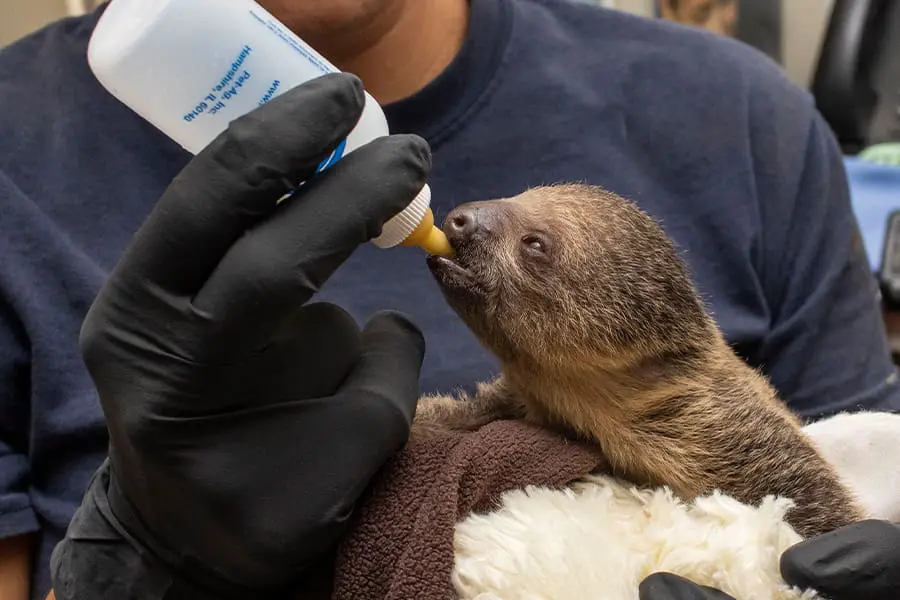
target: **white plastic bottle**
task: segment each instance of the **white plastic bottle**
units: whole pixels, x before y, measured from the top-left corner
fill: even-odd
[[[253,0],[115,0],[109,3],[89,42],[88,62],[97,79],[111,94],[193,154],[197,154],[236,119],[295,86],[338,69],[301,40]],[[398,245],[419,245],[432,254],[453,254],[445,236],[435,227],[430,205],[430,188],[426,185],[406,209],[387,222],[373,243],[382,248]],[[366,92],[366,102],[360,121],[342,144],[319,167],[319,171],[329,168],[354,149],[389,133],[387,121],[377,101]]]

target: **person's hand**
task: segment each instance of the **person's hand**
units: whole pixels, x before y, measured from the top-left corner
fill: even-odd
[[[642,581],[639,587],[639,600],[736,600],[732,596],[713,588],[696,584],[681,576],[672,573],[658,572],[650,575]]]
[[[823,597],[832,600],[895,600],[900,598],[900,526],[881,520],[865,520],[801,542],[791,547],[782,554],[780,568],[786,583],[802,588],[813,588]]]
[[[427,143],[413,135],[382,138],[360,148],[314,178],[316,167],[354,127],[364,106],[361,83],[350,76],[327,76],[294,89],[239,120],[191,161],[165,192],[93,303],[84,323],[80,342],[86,365],[97,388],[110,433],[109,462],[97,473],[65,539],[54,552],[52,570],[56,598],[264,598],[278,595],[339,542],[355,503],[379,468],[406,442],[415,409],[424,344],[420,331],[401,316],[387,312],[374,317],[361,332],[352,318],[336,306],[306,302],[357,247],[378,235],[384,222],[407,206],[424,185],[431,159]],[[303,180],[298,193],[279,204],[278,200]],[[126,539],[134,553],[121,548]]]
[[[821,596],[830,600],[895,600],[900,598],[900,527],[885,521],[867,520],[801,542],[789,548],[781,555],[780,568],[785,582],[800,589],[813,589]],[[646,578],[639,587],[639,600],[735,600],[732,596],[715,589],[697,585],[680,576],[668,573],[655,573]]]

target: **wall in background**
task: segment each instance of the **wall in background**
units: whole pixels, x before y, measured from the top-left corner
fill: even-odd
[[[648,16],[654,14],[654,0],[609,0],[609,2],[601,2],[601,4],[605,4],[616,8],[622,10],[636,14]]]
[[[782,64],[792,79],[805,87],[810,84],[814,68],[817,61],[821,44],[833,5],[833,0],[783,0],[782,11]]]

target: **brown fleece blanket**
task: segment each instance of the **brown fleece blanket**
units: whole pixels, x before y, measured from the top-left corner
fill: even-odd
[[[492,509],[504,492],[532,485],[561,487],[589,473],[603,470],[606,464],[599,452],[584,445],[569,441],[552,432],[519,421],[496,421],[475,432],[467,433],[436,431],[415,432],[403,451],[385,467],[362,502],[354,524],[337,557],[332,599],[337,600],[449,600],[456,597],[451,581],[454,564],[453,547],[454,527],[458,520],[471,512],[486,512]]]

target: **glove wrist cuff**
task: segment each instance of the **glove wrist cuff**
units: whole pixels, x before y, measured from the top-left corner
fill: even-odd
[[[56,600],[97,600],[101,598],[130,598],[144,600],[228,600],[251,597],[266,598],[269,594],[260,594],[258,590],[239,589],[234,585],[212,581],[208,569],[187,575],[170,564],[172,554],[167,552],[160,553],[154,541],[145,542],[138,532],[128,531],[112,506],[122,509],[107,460],[93,477],[81,505],[72,520],[65,537],[55,548],[51,557],[51,576]],[[285,596],[272,594],[273,599]]]

